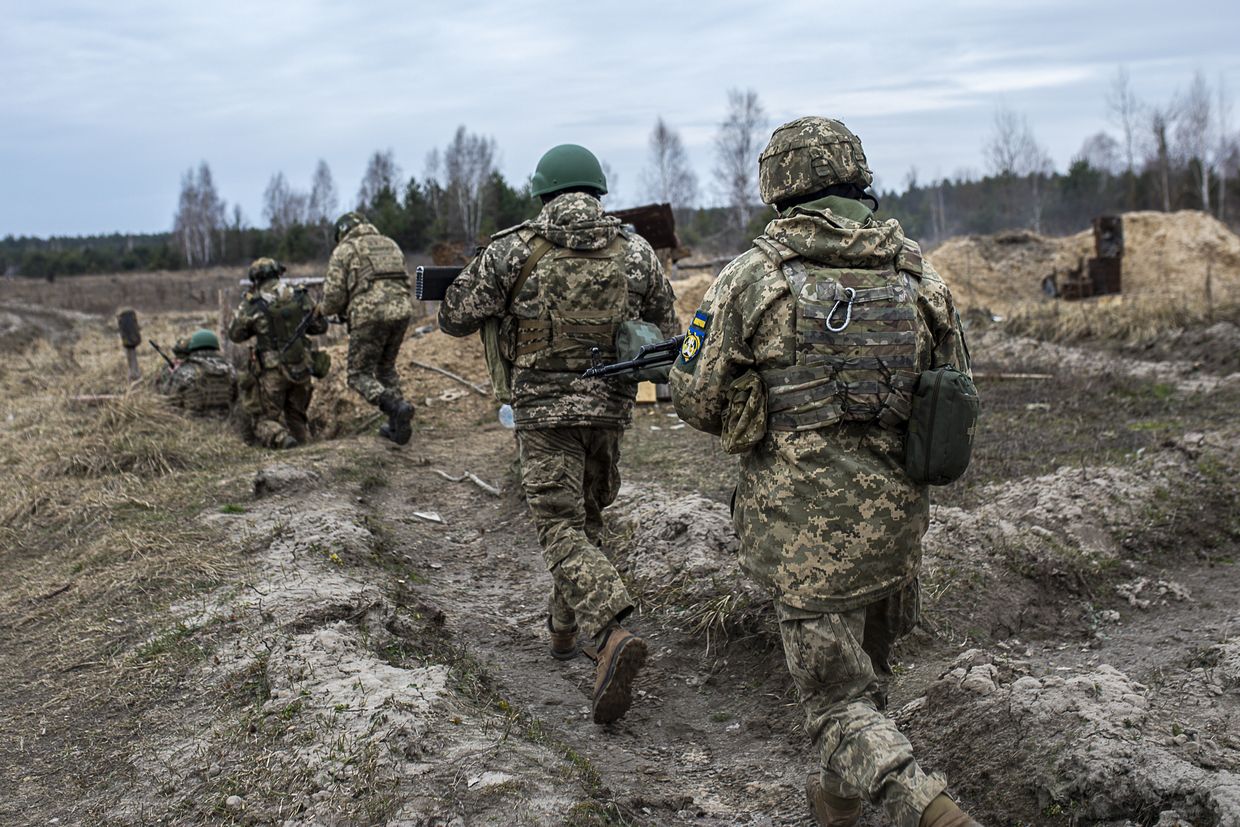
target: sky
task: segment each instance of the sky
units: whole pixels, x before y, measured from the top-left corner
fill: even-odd
[[[1164,105],[1201,70],[1210,84],[1240,93],[1240,4],[1233,0],[1046,2],[960,0],[842,3],[835,0],[586,3],[459,0],[455,2],[160,0],[91,2],[0,0],[0,236],[164,231],[170,228],[183,172],[204,160],[210,164],[221,196],[261,226],[262,193],[272,175],[282,171],[294,187],[307,189],[317,160],[328,161],[344,208],[351,206],[370,153],[391,148],[405,176],[423,174],[428,151],[445,146],[458,126],[496,139],[501,172],[513,183],[525,182],[543,151],[564,141],[587,145],[613,170],[610,207],[643,203],[649,132],[658,116],[681,134],[698,177],[703,204],[719,200],[711,182],[714,137],[731,88],[756,90],[771,128],[807,113],[840,118],[861,137],[881,189],[902,189],[912,169],[921,181],[986,170],[982,150],[999,106],[1026,116],[1037,138],[1063,170],[1089,134],[1110,129],[1104,97],[1118,67],[1126,66],[1141,100]]]

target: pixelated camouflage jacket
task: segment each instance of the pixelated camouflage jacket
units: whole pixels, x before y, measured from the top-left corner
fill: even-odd
[[[929,502],[927,488],[912,483],[903,470],[903,433],[847,419],[824,428],[801,431],[767,430],[761,441],[742,455],[733,517],[741,540],[741,563],[747,572],[788,604],[804,610],[838,612],[863,606],[897,591],[917,575],[921,539],[928,526]],[[717,434],[723,432],[732,400],[741,406],[745,387],[762,371],[796,365],[795,303],[784,275],[756,248],[731,261],[707,292],[700,313],[706,331],[699,349],[688,362],[682,355],[670,374],[677,413],[694,428]],[[768,224],[765,233],[809,260],[826,266],[865,269],[905,269],[901,257],[917,252],[894,219],[879,223],[862,203],[832,197],[788,210]],[[949,362],[966,371],[970,366],[958,318],[948,287],[928,263],[923,263],[921,279],[915,279],[919,371]]]
[[[372,322],[390,322],[409,318],[412,314],[412,301],[403,255],[400,256],[399,270],[406,273],[406,278],[380,278],[371,280],[364,277],[365,252],[363,246],[369,237],[377,237],[387,242],[383,252],[392,256],[391,268],[398,268],[394,258],[400,249],[389,239],[384,238],[372,224],[363,223],[350,230],[336,247],[329,258],[320,310],[326,316],[345,316],[351,329]]]
[[[270,307],[278,303],[297,302],[299,316],[315,308],[315,302],[306,291],[281,279],[269,279],[245,293],[226,332],[230,341],[241,344],[253,338],[252,357],[248,366],[249,373],[257,375],[281,366],[302,369],[306,374],[304,381],[309,381],[308,373],[313,353],[313,343],[305,336],[302,364],[292,366],[282,365],[279,350],[285,343],[278,341],[267,313],[262,310],[262,301]],[[326,318],[318,317],[306,329],[307,335],[317,335],[327,332],[329,324]]]
[[[560,248],[582,251],[603,251],[619,237],[622,247],[619,257],[627,285],[622,314],[625,319],[651,321],[669,338],[678,332],[673,291],[651,246],[639,236],[622,232],[617,218],[605,216],[599,199],[580,193],[565,193],[546,204],[537,218],[494,235],[490,244],[475,257],[448,290],[439,312],[440,329],[451,335],[462,336],[477,331],[487,319],[501,318],[510,326],[515,319],[540,319],[544,314],[546,296],[564,295],[580,272],[574,258],[559,260],[551,253],[540,259],[510,305],[508,296],[539,236]],[[513,368],[513,409],[517,429],[583,426],[627,427],[631,419],[635,383],[626,379],[584,379],[578,371],[542,370],[518,365]]]
[[[236,372],[232,365],[216,350],[199,350],[193,352],[174,369],[161,376],[158,388],[159,392],[170,397],[172,402],[195,413],[225,412],[236,397]]]

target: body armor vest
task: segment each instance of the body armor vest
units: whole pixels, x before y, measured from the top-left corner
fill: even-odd
[[[269,302],[260,296],[252,300],[257,306],[267,323],[257,330],[256,343],[257,357],[263,370],[282,368],[291,380],[300,382],[309,377],[311,350],[309,341],[305,334],[296,337],[296,341],[291,341],[297,328],[310,308],[303,288],[298,287],[292,290],[285,299],[279,291],[274,301]]]
[[[201,413],[224,413],[230,408],[233,397],[234,372],[231,366],[217,355],[199,357],[191,356],[188,362],[196,368],[195,380],[183,394],[184,406],[189,410]]]
[[[913,273],[895,269],[895,263],[881,270],[828,267],[803,258],[771,239],[760,238],[757,245],[786,278],[795,307],[795,366],[761,371],[767,390],[768,430],[796,431],[826,428],[840,421],[873,422],[887,429],[900,429],[907,421],[923,355],[918,339],[917,280]]]
[[[396,242],[386,236],[370,233],[351,240],[360,260],[360,265],[355,294],[367,291],[379,280],[408,280],[404,256]]]
[[[625,237],[618,234],[607,247],[597,250],[552,247],[541,256],[532,272],[537,275],[538,297],[516,301],[513,312],[516,317],[516,334],[513,363],[522,368],[563,372],[581,372],[592,366],[594,348],[605,358],[615,357],[615,334],[628,315],[628,286],[624,265]],[[524,317],[523,311],[538,313],[533,317]]]

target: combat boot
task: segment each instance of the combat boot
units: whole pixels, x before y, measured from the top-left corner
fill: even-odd
[[[400,445],[406,444],[410,441],[412,434],[411,422],[414,414],[413,406],[403,399],[390,391],[386,391],[379,397],[379,407],[382,412],[388,415],[387,434],[380,430],[380,435]]]
[[[291,449],[299,446],[300,442],[295,437],[290,434],[285,434],[280,441],[278,447],[282,449]]]
[[[644,664],[647,654],[646,642],[616,624],[607,632],[601,644],[593,655],[596,660],[595,687],[593,697],[593,719],[595,723],[604,724],[612,722],[623,716],[630,707],[632,699],[632,683]]]
[[[940,794],[927,807],[923,812],[918,827],[981,827],[981,825],[961,810],[956,803],[945,794]]]
[[[844,798],[830,793],[822,788],[820,772],[811,772],[806,778],[806,793],[817,824],[821,827],[852,827],[858,823],[862,810],[862,801],[858,798]]]
[[[560,660],[570,660],[576,658],[580,651],[577,641],[579,628],[575,625],[569,630],[559,631],[555,629],[551,617],[548,615],[547,625],[550,636],[550,653],[553,658]]]

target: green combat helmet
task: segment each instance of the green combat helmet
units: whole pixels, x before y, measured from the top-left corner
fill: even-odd
[[[531,195],[539,196],[577,187],[591,187],[604,194],[608,191],[604,173],[596,156],[586,148],[573,144],[562,144],[549,149],[539,161],[531,180]]]
[[[777,128],[759,158],[759,187],[763,203],[773,204],[816,193],[836,185],[853,184],[863,190],[874,181],[859,138],[840,121],[821,117],[812,116],[796,119]]]
[[[205,329],[199,329],[191,335],[186,346],[186,350],[191,353],[195,351],[209,349],[218,350],[220,346],[219,340],[217,336],[213,331]]]
[[[267,257],[262,257],[255,260],[249,267],[248,276],[252,283],[259,284],[272,278],[277,278],[286,271],[286,267],[274,259]]]
[[[361,213],[357,211],[351,211],[342,215],[335,223],[335,242],[339,243],[342,238],[351,230],[367,221],[366,217]]]

